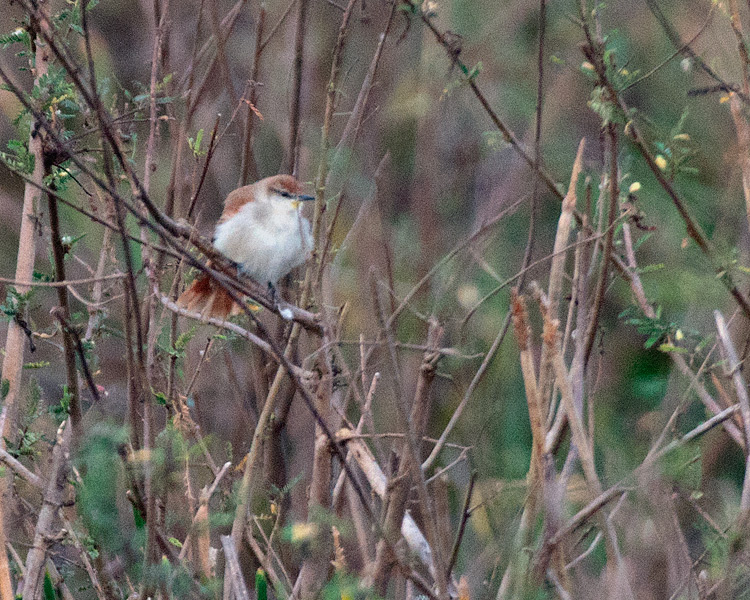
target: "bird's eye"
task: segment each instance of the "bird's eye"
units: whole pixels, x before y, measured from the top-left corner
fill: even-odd
[[[277,194],[285,198],[291,198],[292,194],[289,192],[284,190],[278,189],[274,189],[273,191]]]

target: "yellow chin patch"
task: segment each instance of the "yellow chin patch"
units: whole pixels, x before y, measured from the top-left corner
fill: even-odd
[[[292,205],[294,209],[296,209],[300,206],[301,202],[300,200],[292,200]]]

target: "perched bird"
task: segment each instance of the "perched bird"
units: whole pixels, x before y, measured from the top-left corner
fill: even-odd
[[[301,202],[313,200],[312,196],[302,195],[302,184],[291,175],[276,175],[232,191],[224,201],[224,209],[216,227],[213,240],[214,246],[228,258],[237,263],[240,271],[260,283],[271,286],[294,268],[305,262],[312,247],[311,223],[301,214]],[[225,318],[229,315],[239,314],[241,310],[228,293],[205,274],[201,274],[178,299],[177,304],[193,311],[197,311],[207,317]]]

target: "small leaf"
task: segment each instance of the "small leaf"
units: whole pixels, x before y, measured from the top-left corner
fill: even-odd
[[[255,585],[257,600],[267,600],[267,581],[265,572],[262,568],[258,568],[256,572],[255,579]]]
[[[667,353],[672,353],[687,354],[687,349],[667,343],[662,343],[658,348],[659,351]]]
[[[133,505],[132,510],[133,510],[134,520],[137,529],[143,530],[146,526],[146,522],[141,513],[135,505]]]
[[[43,585],[43,592],[45,600],[57,600],[57,596],[54,585],[48,571],[45,570],[45,573]]]

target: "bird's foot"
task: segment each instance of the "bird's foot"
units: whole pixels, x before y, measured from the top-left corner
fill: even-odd
[[[268,284],[269,291],[274,308],[274,310],[285,320],[290,322],[293,318],[293,312],[289,304],[282,299],[275,286],[270,281]]]

